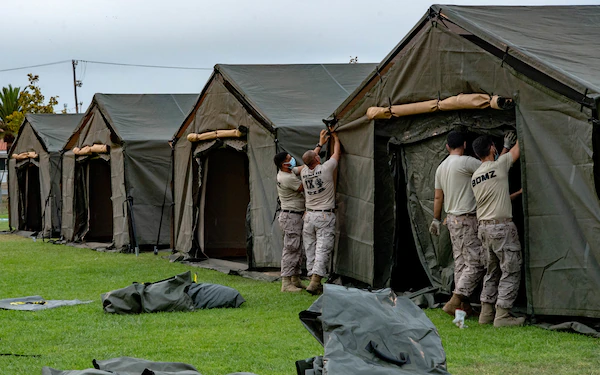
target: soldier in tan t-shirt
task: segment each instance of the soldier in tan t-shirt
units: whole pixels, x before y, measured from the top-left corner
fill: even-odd
[[[303,259],[301,238],[303,226],[302,220],[305,208],[304,201],[303,187],[301,182],[297,175],[298,169],[294,158],[285,151],[274,156],[274,162],[278,169],[277,180],[277,189],[281,207],[278,221],[284,235],[281,265],[282,292],[300,292],[303,288],[300,278],[302,261]]]
[[[486,263],[487,271],[484,278],[481,296],[482,309],[479,319],[479,324],[493,324],[497,327],[523,325],[525,318],[516,318],[510,315],[510,311],[517,297],[521,275],[521,247],[516,226],[512,221],[512,212],[511,197],[509,191],[508,172],[514,162],[518,160],[520,153],[518,140],[511,149],[496,160],[497,150],[491,138],[487,136],[483,136],[476,139],[473,143],[473,150],[483,163],[474,173],[471,180],[471,184],[477,204],[477,217],[479,221],[479,234],[486,256]],[[494,303],[496,308],[495,316],[493,311]]]
[[[444,305],[443,310],[453,317],[456,309],[463,309],[469,317],[474,314],[468,298],[479,284],[485,273],[484,256],[480,240],[477,235],[478,222],[476,216],[476,204],[471,185],[471,175],[481,166],[481,161],[472,157],[464,155],[466,144],[464,134],[454,130],[448,133],[446,148],[450,155],[437,167],[435,179],[434,216],[429,232],[439,237],[442,211],[442,205],[447,215],[446,220],[452,246],[454,262],[454,278],[455,288],[451,299]]]
[[[321,279],[327,275],[327,270],[334,245],[336,216],[335,212],[335,192],[334,173],[340,159],[341,153],[339,138],[335,132],[330,132],[333,139],[333,152],[329,160],[322,164],[320,157],[316,151],[323,144],[327,141],[329,137],[326,130],[322,130],[320,142],[315,150],[307,151],[303,156],[305,167],[300,174],[304,188],[306,201],[306,212],[304,220],[303,237],[304,246],[307,259],[307,271],[312,280],[306,290],[313,295],[322,293]]]

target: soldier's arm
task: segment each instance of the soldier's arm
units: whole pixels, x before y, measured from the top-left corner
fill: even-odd
[[[511,201],[515,199],[521,195],[522,193],[522,188],[517,191],[511,194],[510,193],[510,197]]]
[[[333,149],[333,153],[330,157],[334,159],[338,162],[339,162],[341,155],[341,146],[338,135],[334,132],[331,133],[334,141]]]
[[[517,161],[518,160],[520,156],[519,141],[517,140],[514,146],[509,151],[512,157],[512,159],[513,163]]]
[[[435,189],[434,200],[434,209],[433,211],[434,215],[434,219],[441,220],[441,215],[442,207],[444,199],[444,194],[442,189]]]

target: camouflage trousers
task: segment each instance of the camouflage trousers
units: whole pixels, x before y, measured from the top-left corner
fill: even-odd
[[[447,216],[447,225],[450,235],[452,245],[454,262],[454,274],[455,288],[454,293],[469,297],[481,281],[486,272],[485,267],[485,258],[482,246],[481,241],[478,237],[478,222],[475,215],[461,215],[457,216],[449,214]]]
[[[283,247],[281,263],[281,276],[284,277],[299,275],[301,274],[301,267],[303,259],[302,246],[302,235],[303,225],[302,214],[286,212],[280,212],[278,221],[281,229],[284,234]]]
[[[522,262],[521,247],[516,226],[512,221],[501,223],[489,223],[481,222],[479,228],[479,234],[486,256],[486,262],[487,272],[484,278],[483,287],[481,298],[482,302],[490,303],[502,308],[511,309],[517,297],[520,284],[521,276],[521,266]]]
[[[327,269],[330,261],[334,246],[335,236],[335,229],[336,217],[335,213],[331,212],[307,211],[304,217],[303,239],[305,251],[307,259],[307,267],[308,275],[316,274],[322,277],[328,276]]]

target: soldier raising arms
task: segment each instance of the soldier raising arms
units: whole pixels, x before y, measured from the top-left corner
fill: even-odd
[[[305,167],[301,172],[302,183],[304,187],[306,202],[306,213],[304,218],[303,239],[307,260],[307,268],[311,281],[306,290],[313,295],[322,293],[321,279],[328,274],[327,269],[334,246],[336,217],[335,212],[335,194],[334,173],[340,159],[341,153],[339,138],[335,132],[330,132],[333,139],[333,153],[328,161],[322,164],[319,156],[316,151],[327,141],[329,137],[326,130],[322,130],[319,143],[315,149],[307,151],[303,156]]]
[[[481,160],[482,164],[474,173],[471,180],[471,184],[477,203],[477,218],[479,222],[479,237],[486,253],[487,271],[484,278],[481,296],[482,309],[479,319],[479,324],[493,324],[498,327],[523,325],[525,318],[517,318],[510,315],[510,311],[516,299],[520,283],[522,258],[521,249],[516,226],[512,221],[512,212],[511,197],[509,192],[508,173],[514,162],[518,160],[520,153],[518,140],[509,151],[495,160],[498,153],[492,139],[487,136],[482,136],[473,141],[473,149],[475,153]],[[495,316],[493,311],[494,303],[496,308]]]

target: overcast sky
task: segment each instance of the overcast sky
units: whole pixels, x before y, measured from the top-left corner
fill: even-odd
[[[27,83],[27,73],[39,74],[43,95],[59,97],[58,112],[66,105],[69,113],[75,112],[71,59],[115,63],[206,68],[202,70],[163,69],[119,66],[80,62],[76,69],[77,78],[84,84],[78,90],[78,99],[86,109],[95,93],[197,93],[203,88],[215,64],[348,63],[351,57],[357,56],[360,62],[380,62],[425,13],[432,3],[420,0],[361,0],[215,0],[101,0],[97,1],[75,0],[2,0],[0,26],[3,36],[0,53],[0,87],[9,85],[24,87]],[[451,4],[472,5],[531,5],[600,4],[600,0],[590,1],[529,1],[495,0],[466,1],[454,0]],[[8,71],[1,70],[64,61],[68,62],[48,66]]]

